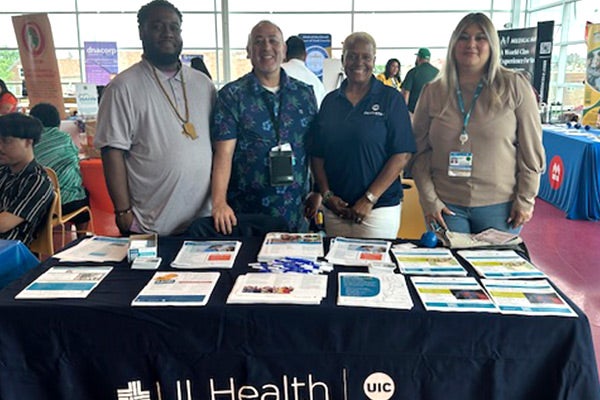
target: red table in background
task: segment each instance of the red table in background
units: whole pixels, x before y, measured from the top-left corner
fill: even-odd
[[[83,179],[83,185],[89,191],[90,205],[94,220],[95,230],[95,234],[105,236],[120,236],[120,233],[115,223],[114,208],[106,186],[101,158],[89,158],[80,161],[80,166]]]

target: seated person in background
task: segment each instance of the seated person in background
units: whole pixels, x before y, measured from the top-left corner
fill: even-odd
[[[79,163],[79,150],[68,133],[59,130],[60,122],[60,116],[58,111],[53,105],[46,103],[40,103],[31,108],[30,115],[40,120],[44,128],[40,140],[34,147],[34,157],[40,164],[51,168],[56,172],[60,188],[62,213],[67,214],[90,204],[89,199],[83,187],[82,178]],[[79,215],[72,220],[75,224],[78,232],[78,236],[82,236],[87,228],[90,217],[87,212]]]
[[[386,64],[385,71],[377,75],[376,78],[387,86],[393,87],[399,91],[401,90],[401,82],[400,73],[401,69],[399,60],[393,58],[388,60]]]
[[[12,113],[0,117],[0,239],[15,240],[20,240],[27,245],[31,242],[37,229],[43,222],[43,218],[49,210],[54,196],[52,185],[43,167],[36,162],[34,158],[33,147],[40,137],[43,127],[38,120],[19,113]]]

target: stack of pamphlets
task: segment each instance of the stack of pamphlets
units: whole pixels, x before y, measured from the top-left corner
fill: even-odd
[[[392,253],[398,264],[401,273],[411,275],[434,275],[457,276],[466,276],[467,272],[460,264],[448,248],[409,248],[392,247]]]
[[[522,243],[522,239],[517,235],[497,230],[493,228],[490,228],[478,234],[470,234],[443,230],[436,232],[444,245],[453,249],[469,248],[492,247],[504,246],[508,247],[515,246]]]
[[[52,256],[66,262],[118,262],[124,259],[127,255],[129,244],[129,237],[120,238],[99,236],[92,236],[94,237],[82,239],[78,244],[58,253]]]
[[[338,294],[337,305],[342,306],[373,307],[378,308],[405,309],[410,309],[414,306],[407,287],[406,281],[404,276],[399,274],[380,274],[376,275],[365,273],[342,273],[338,274]]]
[[[324,256],[322,235],[315,233],[287,233],[271,232],[266,235],[257,257],[259,262],[270,261],[277,259],[281,259],[285,257],[296,257],[315,261],[320,257]]]
[[[410,278],[426,310],[460,312],[470,311],[481,312],[499,312],[492,300],[480,285],[474,277],[430,277],[412,276]]]
[[[170,265],[175,268],[187,269],[232,268],[236,257],[242,244],[240,241],[185,241],[173,262]]]
[[[208,301],[220,275],[220,272],[157,272],[148,283],[140,292],[132,302],[132,306],[204,306]]]
[[[327,283],[327,275],[289,273],[291,274],[269,273],[249,273],[247,274],[238,276],[233,288],[227,299],[227,304],[242,304],[259,303],[282,304],[297,304],[318,305],[326,295]]]
[[[569,305],[565,302],[548,281],[544,279],[538,280],[507,280],[483,279],[482,283],[499,309],[501,313],[506,314],[537,315],[551,315],[560,316],[577,317],[577,315]]]
[[[382,240],[356,239],[351,239],[342,237],[338,237],[331,240],[330,248],[325,259],[334,264],[350,266],[367,266],[371,263],[376,262],[391,262],[389,251],[391,247],[391,242]]]
[[[468,262],[477,272],[481,277],[495,279],[511,279],[534,278],[543,278],[547,276],[532,264],[520,256],[514,250],[462,250],[457,253]]]
[[[61,266],[56,266],[50,268],[14,297],[17,299],[46,299],[69,298],[86,298],[94,289],[109,273],[113,267],[109,266],[90,267],[84,266],[71,267]]]

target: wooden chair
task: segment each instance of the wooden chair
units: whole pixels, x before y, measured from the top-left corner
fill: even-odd
[[[28,245],[31,252],[36,254],[41,261],[44,255],[52,256],[54,254],[53,233],[53,227],[54,229],[53,221],[55,209],[60,206],[56,193],[54,190],[54,198],[49,209],[43,225],[38,230],[36,238]]]
[[[426,231],[426,228],[424,216],[419,200],[419,195],[415,184],[412,179],[403,179],[401,181],[403,186],[404,196],[401,212],[401,224],[397,236],[403,239],[420,239],[422,234]]]
[[[80,208],[65,215],[62,212],[61,200],[60,187],[56,173],[51,167],[44,167],[49,177],[53,184],[55,192],[55,200],[57,200],[57,204],[52,207],[52,227],[60,226],[61,228],[62,248],[65,244],[66,228],[65,229],[66,224],[70,224],[72,219],[85,212],[88,212],[90,219],[88,226],[88,231],[94,232],[93,218],[90,207],[86,206]]]

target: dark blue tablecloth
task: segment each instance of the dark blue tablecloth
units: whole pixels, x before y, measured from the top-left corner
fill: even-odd
[[[486,400],[600,400],[600,388],[588,319],[568,298],[578,318],[505,315],[490,313],[425,311],[413,287],[409,286],[414,305],[413,310],[399,310],[336,306],[337,272],[358,269],[338,266],[329,276],[327,296],[319,306],[265,304],[229,305],[225,303],[236,277],[248,271],[248,261],[255,261],[262,238],[245,240],[232,270],[223,270],[208,304],[203,307],[130,307],[131,301],[150,279],[155,271],[131,270],[126,262],[113,263],[114,269],[86,299],[34,300],[14,300],[15,295],[47,268],[58,263],[55,259],[46,262],[0,292],[0,400],[105,400],[109,399],[192,400],[363,400],[369,399]],[[168,270],[183,240],[160,237],[159,254],[163,259],[160,270]],[[473,277],[475,271],[465,265]]]
[[[600,142],[577,134],[592,133],[600,139],[600,130],[594,130],[586,131],[582,129],[570,134],[564,130],[545,128],[543,132],[543,142],[546,153],[546,170],[541,179],[539,197],[566,212],[568,219],[600,220]]]
[[[39,260],[35,257],[23,243],[19,241],[5,240],[0,239],[0,288],[2,288],[14,280],[18,278],[26,272],[39,264]]]

